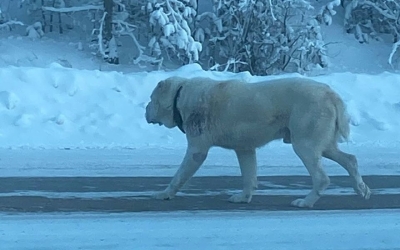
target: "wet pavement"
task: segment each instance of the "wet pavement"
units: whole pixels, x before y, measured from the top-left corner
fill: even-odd
[[[164,190],[172,177],[31,177],[6,177],[0,178],[0,212],[96,212],[103,213],[165,211],[197,211],[201,210],[226,211],[261,210],[270,211],[303,210],[289,205],[292,200],[303,197],[311,190],[311,179],[307,176],[262,176],[258,177],[259,187],[250,204],[234,204],[227,201],[231,194],[240,190],[242,186],[242,181],[240,177],[232,176],[216,176],[214,177],[193,177],[178,194],[175,199],[164,201],[156,200],[150,197],[152,192]],[[351,179],[347,176],[332,176],[330,185],[326,193],[315,205],[313,209],[318,210],[349,210],[372,209],[391,209],[400,208],[400,176],[374,176],[364,176],[364,181],[369,185],[373,193],[370,200],[365,200],[355,194],[351,187]]]

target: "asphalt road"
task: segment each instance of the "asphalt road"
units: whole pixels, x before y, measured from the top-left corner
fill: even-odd
[[[224,211],[263,210],[267,211],[302,210],[291,206],[290,201],[303,196],[311,189],[311,181],[309,176],[259,176],[259,187],[255,196],[250,204],[234,204],[227,201],[231,193],[242,188],[241,177],[223,176],[221,177],[195,177],[190,180],[174,200],[161,201],[150,198],[150,192],[163,190],[172,178],[168,177],[44,177],[8,177],[0,178],[0,212],[94,212],[107,213],[112,212],[191,211],[205,210]],[[372,209],[389,209],[400,208],[400,175],[396,176],[365,176],[364,180],[370,187],[373,193],[370,200],[365,200],[355,194],[351,187],[350,177],[346,176],[333,176],[326,195],[317,202],[313,209],[318,210],[349,210]]]

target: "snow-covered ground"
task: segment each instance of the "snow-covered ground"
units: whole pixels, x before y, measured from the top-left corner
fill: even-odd
[[[145,107],[150,95],[157,82],[172,75],[187,76],[205,76],[217,79],[243,79],[249,82],[253,82],[287,76],[258,77],[245,73],[235,74],[223,72],[210,72],[202,70],[199,65],[195,64],[182,67],[174,71],[142,72],[125,74],[117,72],[104,72],[96,70],[84,70],[65,68],[54,62],[46,68],[12,66],[0,68],[0,148],[2,148],[2,159],[0,166],[3,175],[136,175],[171,175],[180,161],[186,146],[185,136],[177,129],[171,129],[147,124],[144,118]],[[361,171],[369,174],[398,173],[400,169],[398,151],[400,143],[400,75],[392,73],[385,72],[375,75],[348,73],[338,73],[313,77],[315,79],[328,84],[342,96],[348,107],[352,125],[351,142],[340,144],[344,150],[356,153],[359,158]],[[304,168],[288,167],[301,165],[289,146],[277,141],[260,150],[259,157],[260,173],[269,174],[306,173]],[[204,174],[237,174],[236,161],[232,152],[214,148],[205,164]],[[343,169],[337,169],[332,174],[343,173]],[[219,168],[214,165],[226,167]]]
[[[326,212],[236,212],[220,213],[214,212],[174,213],[104,214],[11,215],[3,215],[0,224],[1,248],[22,250],[29,249],[97,249],[233,249],[294,249],[315,250],[319,249],[350,250],[372,249],[376,250],[391,249],[399,249],[400,218],[398,210]]]
[[[189,76],[205,76],[217,79],[239,78],[251,82],[288,76],[255,77],[245,73],[204,72],[199,65],[190,65],[169,71],[147,72],[129,65],[114,67],[101,63],[92,57],[89,50],[79,51],[76,39],[56,38],[47,37],[34,41],[16,34],[0,33],[0,176],[172,176],[180,163],[186,146],[185,137],[177,130],[145,124],[144,108],[156,83],[172,75]],[[397,210],[374,211],[334,212],[255,212],[219,213],[215,212],[139,214],[27,214],[0,214],[0,244],[3,249],[240,249],[399,249],[400,221]],[[373,42],[361,45],[335,23],[323,29],[326,42],[330,42],[332,67],[328,70],[312,73],[314,79],[327,83],[345,99],[352,121],[351,142],[341,144],[342,149],[357,155],[361,174],[400,174],[400,76],[386,63],[391,49],[391,44]],[[274,142],[260,150],[258,156],[260,175],[309,175],[288,145]],[[197,175],[240,175],[234,152],[214,148]],[[336,164],[325,160],[328,175],[346,175],[345,171]]]
[[[155,148],[125,149],[121,148],[107,149],[78,149],[74,150],[42,149],[0,149],[0,176],[39,176],[147,176],[164,176],[171,177],[177,170],[185,152],[185,149],[166,149],[153,147]],[[363,147],[352,147],[343,145],[341,149],[355,154],[358,158],[361,175],[383,175],[400,174],[400,163],[399,148]],[[279,142],[275,145],[267,146],[258,151],[258,169],[259,175],[308,175],[307,170],[289,146],[281,147]],[[215,148],[210,151],[208,158],[195,176],[240,176],[240,171],[235,154],[231,151]],[[324,160],[325,169],[329,175],[347,175],[346,171],[337,164],[328,160]]]
[[[54,62],[47,68],[28,67],[0,67],[0,116],[0,147],[3,153],[0,169],[4,169],[2,175],[119,175],[171,175],[178,165],[186,147],[185,136],[177,129],[171,129],[147,124],[144,118],[145,107],[151,93],[157,82],[172,75],[187,76],[205,76],[217,79],[243,79],[249,82],[253,82],[287,76],[258,77],[245,73],[235,74],[223,72],[206,72],[197,64],[185,66],[173,71],[143,72],[126,74],[115,72],[104,72],[96,70],[84,70],[65,68]],[[312,77],[317,80],[327,83],[341,95],[348,107],[352,125],[351,142],[341,144],[342,149],[358,154],[362,171],[369,174],[384,173],[398,173],[400,169],[398,151],[400,143],[400,75],[392,73],[385,72],[376,75],[341,73]],[[259,159],[261,173],[270,174],[304,173],[305,169],[289,167],[301,165],[289,146],[277,141],[260,150]],[[238,174],[236,167],[233,171],[230,167],[220,168],[211,166],[232,166],[237,164],[234,155],[230,151],[214,149],[205,165],[209,166],[210,171],[203,174]],[[332,173],[343,173],[343,168]]]
[[[105,72],[89,70],[66,69],[54,63],[47,68],[19,67],[8,67],[0,68],[1,89],[0,94],[0,114],[2,118],[0,122],[0,147],[5,148],[27,147],[32,148],[104,148],[125,147],[134,148],[153,147],[180,148],[185,147],[184,135],[177,129],[169,130],[162,127],[148,125],[144,118],[145,108],[152,90],[159,81],[173,75],[184,76],[205,76],[217,79],[242,79],[251,82],[288,76],[256,77],[244,72],[240,74],[209,72],[203,70],[196,64],[185,66],[171,72],[145,72],[125,74],[114,72]],[[400,142],[400,89],[398,85],[400,81],[400,74],[386,73],[375,75],[344,73],[331,74],[312,78],[328,84],[342,96],[348,107],[352,124],[351,145],[357,146],[397,147]]]

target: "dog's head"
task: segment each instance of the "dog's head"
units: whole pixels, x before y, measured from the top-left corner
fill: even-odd
[[[178,125],[174,116],[176,100],[178,91],[183,84],[185,80],[184,78],[176,77],[171,77],[159,82],[153,91],[150,97],[151,99],[146,108],[146,112],[145,116],[148,123],[152,124],[156,124],[163,125],[168,128],[172,128]]]

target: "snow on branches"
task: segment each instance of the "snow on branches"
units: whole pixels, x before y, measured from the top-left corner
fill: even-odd
[[[398,41],[397,42],[393,44],[392,50],[389,56],[388,63],[393,66],[393,60],[394,62],[393,58],[395,55],[395,54],[400,52],[400,40]]]
[[[213,69],[231,70],[235,72],[244,71],[249,71],[253,74],[264,75],[279,72],[303,72],[309,70],[313,67],[326,67],[328,62],[325,52],[325,48],[320,31],[319,24],[315,18],[311,18],[307,14],[312,7],[306,0],[242,0],[238,1],[232,0],[214,0],[214,12],[217,18],[213,18],[213,15],[207,15],[213,24],[213,28],[206,31],[213,49],[210,52],[209,56],[213,58],[217,64]]]
[[[0,23],[0,31],[1,29],[5,29],[9,31],[10,31],[12,26],[17,25],[23,26],[24,24],[22,22],[11,20],[7,21],[3,23]]]
[[[24,24],[21,22],[14,20],[10,20],[10,17],[7,11],[3,11],[1,8],[1,4],[0,7],[0,30],[6,30],[10,31],[14,25],[19,25],[23,26]]]
[[[344,0],[345,12],[345,27],[348,33],[354,33],[357,40],[361,43],[368,43],[370,38],[375,39],[379,41],[383,39],[379,38],[379,34],[389,34],[393,36],[393,45],[392,50],[389,56],[388,63],[393,66],[394,56],[399,54],[400,42],[400,1],[396,0]]]
[[[316,18],[320,23],[324,23],[326,25],[331,25],[332,23],[332,18],[336,13],[337,12],[333,9],[337,6],[341,5],[341,0],[334,0],[323,6]]]
[[[197,14],[197,0],[149,0],[145,8],[149,16],[151,35],[148,45],[152,53],[154,53],[159,56],[162,56],[162,49],[165,49],[169,55],[177,55],[179,59],[186,63],[194,62],[199,60],[199,53],[202,49],[201,43],[195,40],[192,35],[192,30],[195,18]]]
[[[368,43],[369,38],[380,40],[378,35],[383,33],[392,35],[395,43],[400,40],[400,2],[397,0],[344,0],[345,14],[345,27],[348,33],[354,33],[357,40],[361,43]]]

